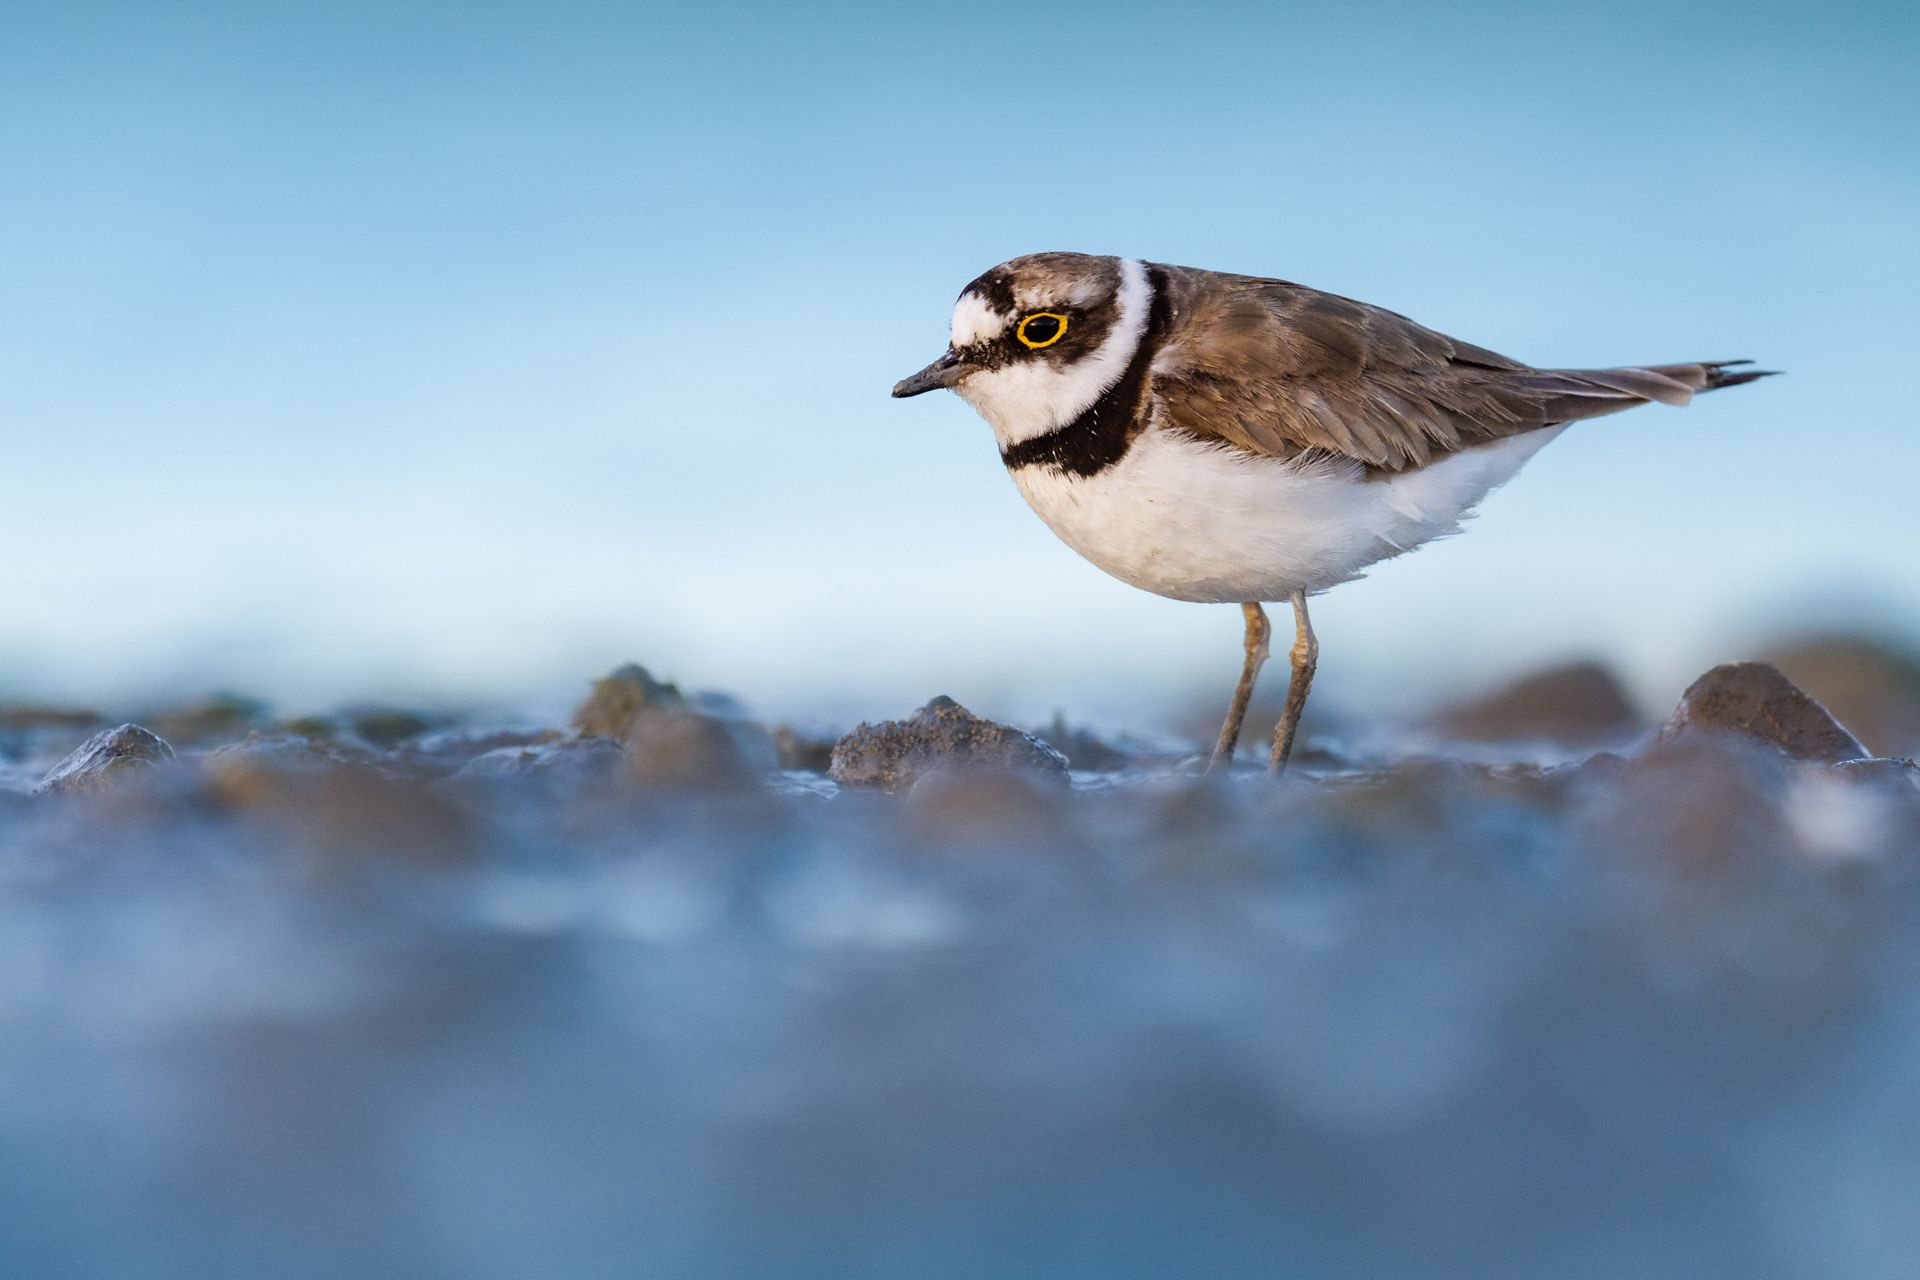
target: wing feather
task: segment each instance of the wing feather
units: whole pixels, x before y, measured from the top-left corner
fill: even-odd
[[[1173,429],[1256,453],[1284,458],[1326,454],[1390,472],[1414,469],[1459,450],[1558,423],[1607,414],[1653,401],[1685,405],[1695,393],[1763,375],[1726,372],[1727,362],[1583,370],[1541,370],[1439,333],[1394,312],[1284,281],[1165,267],[1174,313],[1173,331],[1152,367],[1152,396],[1157,419]]]

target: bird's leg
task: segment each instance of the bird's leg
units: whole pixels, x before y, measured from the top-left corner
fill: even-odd
[[[1295,591],[1290,597],[1296,620],[1297,638],[1290,652],[1291,670],[1283,716],[1276,727],[1269,767],[1270,772],[1278,773],[1286,767],[1317,664],[1318,644],[1309,619],[1305,591]]]
[[[1245,622],[1245,657],[1242,672],[1231,702],[1227,717],[1208,763],[1209,770],[1230,764],[1259,672],[1269,655],[1270,623],[1259,602],[1247,602],[1242,605]]]

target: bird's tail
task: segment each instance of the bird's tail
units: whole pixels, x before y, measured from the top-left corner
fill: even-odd
[[[1516,376],[1537,399],[1539,417],[1558,422],[1601,416],[1651,401],[1684,407],[1695,394],[1750,382],[1777,372],[1740,368],[1753,362],[1740,360],[1599,369],[1531,370]]]
[[[1745,370],[1738,367],[1752,364],[1751,360],[1737,360],[1605,369],[1564,371],[1569,377],[1615,393],[1643,400],[1678,405],[1688,404],[1694,394],[1753,381],[1778,371]]]
[[[1744,384],[1769,376],[1774,376],[1781,371],[1741,368],[1755,362],[1743,360],[1705,362],[1647,367],[1644,372],[1655,374],[1677,383],[1686,388],[1689,395]]]

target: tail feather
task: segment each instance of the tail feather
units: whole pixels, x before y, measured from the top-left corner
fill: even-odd
[[[1570,421],[1608,414],[1649,402],[1685,406],[1698,393],[1750,382],[1777,372],[1738,368],[1752,362],[1743,360],[1596,369],[1532,370],[1514,376],[1537,402],[1541,418],[1553,421]]]
[[[1686,384],[1694,391],[1710,391],[1751,382],[1781,372],[1776,370],[1756,370],[1739,368],[1755,363],[1750,360],[1736,360],[1649,367],[1649,371]]]

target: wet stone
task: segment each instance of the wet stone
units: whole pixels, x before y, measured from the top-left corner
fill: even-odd
[[[1869,751],[1820,704],[1789,681],[1778,669],[1766,663],[1744,662],[1717,666],[1690,685],[1658,739],[1663,744],[1703,730],[1735,733],[1764,742],[1793,759],[1832,763],[1870,756]]]
[[[144,771],[157,764],[174,761],[175,753],[165,741],[140,726],[129,724],[98,733],[53,768],[42,781],[39,791],[63,794],[104,791],[125,781],[128,774]]]
[[[1064,783],[1068,772],[1067,758],[1046,743],[1019,730],[975,716],[949,697],[939,696],[924,706],[909,720],[860,725],[835,744],[829,773],[835,782],[849,787],[874,787],[892,791],[909,788],[925,772],[981,769],[1023,771]]]

